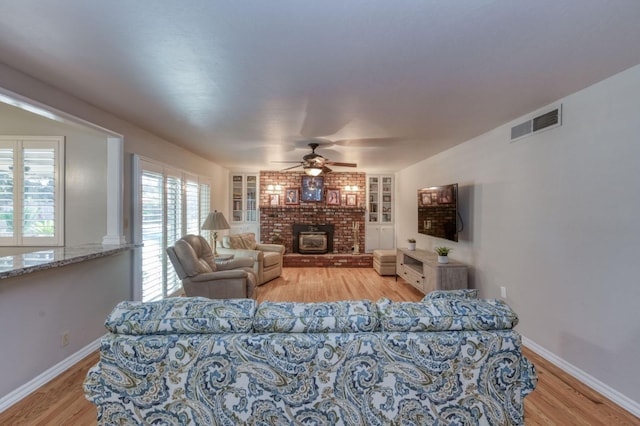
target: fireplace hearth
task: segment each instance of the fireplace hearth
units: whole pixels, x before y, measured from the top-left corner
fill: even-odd
[[[320,254],[333,252],[334,225],[330,224],[293,224],[293,239],[292,244],[294,253],[307,254]]]

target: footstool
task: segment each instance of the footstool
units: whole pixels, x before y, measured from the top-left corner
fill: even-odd
[[[373,267],[376,272],[380,275],[396,275],[396,250],[385,250],[379,249],[373,251]]]

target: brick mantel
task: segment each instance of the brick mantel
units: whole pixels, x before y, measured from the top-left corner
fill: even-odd
[[[269,172],[260,172],[260,230],[261,240],[266,243],[277,242],[285,245],[287,254],[292,252],[293,224],[334,224],[334,232],[333,253],[349,254],[353,252],[354,242],[354,226],[359,227],[359,236],[358,240],[360,253],[364,253],[365,227],[365,206],[366,181],[365,174],[353,172],[345,173],[333,172],[325,175],[324,187],[340,189],[342,198],[340,207],[327,205],[323,202],[302,202],[297,205],[286,205],[282,204],[276,207],[268,205],[269,193],[267,189],[269,185],[280,185],[283,195],[286,188],[300,188],[303,174],[298,172]],[[344,199],[346,194],[343,188],[347,185],[352,186],[357,185],[359,189],[355,192],[358,199],[358,206],[345,206]],[[281,194],[281,204],[284,198]]]

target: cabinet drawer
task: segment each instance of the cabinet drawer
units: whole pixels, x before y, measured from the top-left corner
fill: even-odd
[[[400,276],[410,284],[420,291],[424,293],[424,277],[421,273],[410,267],[403,264],[400,270]]]

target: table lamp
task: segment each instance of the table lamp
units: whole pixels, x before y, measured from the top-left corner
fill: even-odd
[[[217,231],[230,229],[230,227],[222,212],[218,212],[215,210],[209,213],[202,227],[203,230],[213,231],[213,252],[214,258],[217,254]]]

